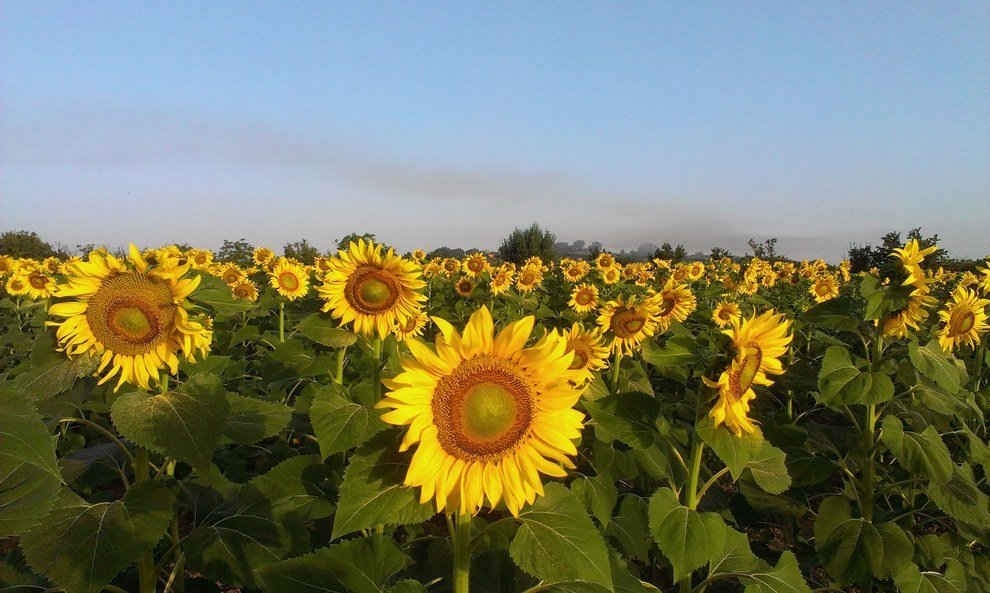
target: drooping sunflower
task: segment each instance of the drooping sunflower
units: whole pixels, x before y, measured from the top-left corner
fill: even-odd
[[[939,343],[944,351],[952,351],[962,344],[974,348],[979,344],[981,337],[990,327],[987,322],[986,306],[990,304],[990,300],[980,298],[974,291],[959,287],[953,293],[951,302],[947,304],[946,308],[938,313],[939,317],[945,324],[938,334]]]
[[[836,278],[830,274],[825,274],[816,278],[812,283],[808,291],[817,303],[822,303],[839,296],[839,284]]]
[[[397,323],[393,328],[392,333],[399,342],[421,335],[430,318],[424,312],[420,311],[414,315],[409,317],[404,324],[400,325]]]
[[[480,277],[483,273],[490,271],[491,267],[484,253],[477,252],[469,255],[464,259],[463,266],[463,271],[471,277],[476,278]]]
[[[604,343],[602,328],[585,329],[580,323],[576,323],[569,329],[562,332],[567,341],[567,350],[573,352],[573,359],[569,368],[575,375],[573,381],[577,384],[581,384],[591,379],[594,372],[599,371],[607,367],[607,361],[609,354],[609,349]]]
[[[469,277],[462,277],[455,282],[454,288],[458,295],[464,298],[467,298],[471,296],[474,290],[475,286],[474,282]]]
[[[693,313],[697,306],[697,299],[688,285],[676,283],[670,279],[661,291],[652,297],[656,301],[657,307],[656,319],[659,332],[665,332],[673,322],[682,322]]]
[[[572,292],[568,304],[576,313],[585,313],[593,310],[597,307],[599,293],[596,286],[585,283],[576,286]]]
[[[473,313],[462,334],[444,319],[433,318],[441,330],[433,349],[416,338],[406,341],[414,358],[405,360],[402,373],[384,383],[390,390],[377,407],[391,410],[381,416],[386,423],[409,427],[400,446],[400,452],[417,445],[404,481],[407,486],[420,488],[420,502],[434,500],[438,511],[468,515],[477,513],[484,506],[494,508],[501,503],[516,517],[523,506],[543,493],[541,474],[564,478],[575,454],[584,416],[573,408],[582,391],[567,381],[567,370],[574,356],[566,351],[566,339],[552,331],[531,348],[524,347],[535,325],[532,315],[511,323],[495,336],[492,317],[485,306]]]
[[[749,376],[744,377],[744,365],[736,360],[732,360],[729,368],[721,373],[718,381],[713,382],[703,377],[704,384],[718,390],[718,398],[709,413],[713,420],[716,428],[724,424],[730,430],[738,437],[747,434],[755,432],[756,426],[754,422],[748,415],[750,408],[750,402],[755,399],[756,395],[751,386],[752,382]]]
[[[292,260],[283,257],[276,260],[272,266],[269,281],[271,286],[282,296],[291,301],[295,300],[306,295],[309,291],[310,274],[304,266]]]
[[[346,250],[340,250],[332,261],[332,269],[325,275],[323,284],[318,288],[319,295],[326,301],[322,308],[344,324],[353,323],[354,332],[368,336],[375,334],[382,339],[397,325],[405,325],[410,317],[420,312],[420,302],[427,300],[421,289],[426,285],[422,279],[419,265],[412,261],[397,256],[392,248],[387,249],[370,241],[362,239],[351,243]]]
[[[249,302],[253,302],[257,301],[259,294],[257,286],[251,280],[245,279],[235,284],[231,288],[232,294],[236,299],[245,300]]]
[[[741,312],[738,304],[734,302],[722,302],[718,304],[713,312],[712,318],[715,324],[719,327],[726,327],[739,320],[741,315]]]
[[[191,361],[208,353],[212,339],[209,318],[193,319],[185,309],[186,299],[199,285],[200,276],[185,277],[191,266],[167,267],[151,266],[132,244],[127,259],[93,251],[87,259],[68,266],[65,283],[57,285],[55,297],[68,299],[49,306],[48,316],[64,319],[47,323],[58,328],[56,334],[59,346],[70,358],[86,354],[99,355],[99,366],[95,373],[103,384],[117,375],[115,390],[126,382],[147,389],[159,381],[159,372],[167,368],[172,375],[178,372],[179,354]]]
[[[614,353],[633,355],[643,340],[654,335],[657,328],[656,316],[658,311],[658,306],[654,299],[649,298],[641,299],[634,296],[625,301],[620,295],[616,300],[610,301],[603,306],[597,319],[597,323],[607,336],[611,336],[610,350]]]

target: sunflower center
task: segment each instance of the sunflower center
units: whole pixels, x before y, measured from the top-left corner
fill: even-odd
[[[278,279],[279,285],[285,290],[290,291],[294,291],[298,289],[300,285],[299,279],[293,272],[285,271],[280,273]]]
[[[176,307],[173,302],[171,291],[167,284],[155,281],[139,273],[127,273],[106,280],[98,291],[90,298],[86,313],[87,322],[95,338],[108,349],[116,353],[133,356],[148,353],[163,339],[167,338],[173,323]]]
[[[610,324],[610,328],[615,335],[620,338],[630,338],[636,336],[645,326],[647,322],[647,317],[641,313],[634,309],[624,308],[620,308],[613,314]]]
[[[47,285],[48,281],[47,277],[41,274],[36,273],[32,273],[29,277],[29,281],[32,287],[36,289],[44,289]]]
[[[662,300],[658,315],[662,316],[666,316],[673,310],[677,303],[677,299],[669,295],[665,295]]]
[[[760,367],[762,360],[762,352],[759,347],[752,345],[744,348],[743,353],[744,357],[742,363],[739,375],[740,390],[744,391],[750,387]]]
[[[450,374],[439,381],[434,392],[432,407],[440,444],[450,454],[465,461],[495,457],[512,448],[523,438],[530,426],[533,412],[531,389],[514,364],[508,361],[487,356],[482,356],[464,362]]]
[[[577,294],[575,300],[577,304],[582,305],[589,305],[592,301],[592,296],[589,292],[583,291]]]
[[[377,314],[392,308],[398,299],[399,293],[396,279],[386,272],[378,268],[365,266],[356,270],[349,279],[345,290],[345,294],[348,301],[355,309],[364,314]]]
[[[966,334],[975,326],[975,315],[973,311],[969,310],[955,310],[951,315],[949,323],[949,334],[953,337]]]
[[[572,364],[568,368],[572,370],[584,369],[588,363],[589,357],[589,353],[583,344],[574,344]]]

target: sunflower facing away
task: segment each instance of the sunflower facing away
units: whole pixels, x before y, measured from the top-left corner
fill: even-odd
[[[295,300],[306,295],[309,291],[310,274],[304,266],[287,258],[278,258],[274,263],[270,275],[270,285],[282,296],[291,301]]]
[[[657,328],[656,316],[658,311],[658,306],[654,299],[639,299],[634,296],[626,300],[621,297],[607,303],[602,307],[597,321],[598,325],[612,337],[610,350],[615,353],[633,355],[641,342],[648,337],[653,336]]]
[[[210,348],[212,333],[208,319],[193,320],[185,309],[185,299],[198,287],[200,276],[185,278],[189,265],[165,268],[151,267],[132,244],[128,259],[119,259],[110,254],[94,252],[86,259],[67,266],[66,282],[56,288],[55,297],[70,299],[51,305],[48,311],[50,317],[62,317],[64,321],[48,321],[49,325],[56,326],[59,346],[70,358],[90,353],[100,357],[96,374],[101,376],[100,385],[118,375],[116,389],[126,382],[148,389],[159,380],[159,371],[166,368],[173,374],[177,373],[180,353],[193,362],[197,354],[205,356]]]
[[[402,373],[384,383],[390,390],[377,407],[391,410],[381,417],[386,423],[409,426],[400,447],[401,452],[417,445],[405,478],[405,485],[420,488],[420,502],[435,500],[438,512],[476,514],[484,505],[494,509],[501,501],[512,514],[518,516],[520,509],[544,493],[540,474],[564,478],[576,451],[584,416],[573,408],[582,391],[567,381],[567,371],[573,360],[565,338],[553,331],[528,349],[525,345],[535,324],[532,315],[511,323],[495,336],[492,317],[485,306],[474,312],[461,335],[444,319],[433,318],[440,329],[434,349],[415,338],[406,341],[414,358],[404,360]]]
[[[974,349],[979,343],[982,335],[990,328],[987,323],[986,307],[990,304],[990,300],[979,298],[975,292],[959,286],[954,292],[951,300],[947,305],[946,309],[937,313],[945,325],[939,332],[939,343],[944,351],[952,351],[960,345],[966,345]]]
[[[318,289],[319,295],[326,301],[322,308],[344,324],[353,323],[354,332],[367,336],[376,335],[382,339],[397,325],[405,325],[409,318],[419,313],[421,302],[427,300],[421,289],[425,286],[418,264],[396,255],[393,250],[362,239],[351,243],[346,250],[340,250],[331,262],[333,268],[324,276],[324,282]]]
[[[584,313],[592,311],[597,307],[599,293],[596,286],[585,283],[576,286],[572,292],[568,304],[575,312]]]
[[[791,322],[772,311],[733,324],[732,328],[722,332],[731,337],[736,353],[728,369],[722,373],[716,382],[703,379],[709,387],[719,389],[718,399],[709,413],[717,427],[723,424],[737,436],[755,431],[755,425],[748,415],[751,401],[756,397],[752,385],[773,385],[768,375],[781,375],[784,371],[779,358],[785,354],[793,336],[789,332]]]

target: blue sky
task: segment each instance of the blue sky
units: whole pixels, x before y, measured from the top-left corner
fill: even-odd
[[[597,240],[615,249],[669,240],[703,251],[716,244],[742,252],[747,238],[776,236],[785,254],[838,259],[851,242],[876,241],[885,231],[923,225],[957,255],[975,257],[990,253],[990,6],[987,2],[751,3],[421,3],[235,2],[190,3],[23,2],[7,0],[0,7],[0,228],[28,228],[62,244],[184,241],[212,248],[232,237],[277,247],[303,236],[322,246],[350,231],[369,231],[403,249],[424,246],[494,247],[513,227],[539,220],[564,240]]]

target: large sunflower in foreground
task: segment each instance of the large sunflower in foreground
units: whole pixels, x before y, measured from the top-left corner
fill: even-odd
[[[474,312],[461,335],[444,319],[433,318],[441,332],[436,338],[435,349],[414,338],[406,341],[414,358],[404,360],[401,374],[385,382],[390,390],[377,407],[391,409],[381,417],[386,423],[409,426],[400,447],[401,452],[417,445],[405,478],[405,485],[420,488],[420,502],[435,500],[438,511],[474,515],[484,506],[494,508],[501,503],[514,515],[544,492],[540,474],[564,478],[576,451],[584,416],[573,408],[582,392],[566,380],[572,360],[565,338],[552,331],[531,348],[524,347],[535,324],[532,315],[511,323],[495,336],[492,317],[485,306]]]
[[[990,300],[979,298],[975,292],[960,287],[955,290],[945,310],[938,312],[939,317],[946,324],[939,332],[939,342],[944,351],[951,351],[962,344],[974,348],[979,344],[982,334],[987,332],[990,327],[987,323],[986,307],[990,304]]]
[[[656,316],[658,311],[657,303],[652,298],[640,299],[634,296],[625,301],[620,295],[616,300],[610,301],[603,306],[596,323],[612,338],[610,350],[615,353],[633,355],[641,342],[645,339],[654,335],[657,328]]]
[[[383,339],[396,324],[404,326],[411,317],[419,313],[420,303],[427,298],[419,291],[425,286],[418,264],[396,255],[393,250],[366,240],[361,239],[350,243],[348,249],[342,250],[331,260],[331,270],[325,275],[323,284],[318,288],[318,293],[326,302],[322,308],[344,324],[353,323],[354,332],[368,336],[375,334]]]
[[[67,266],[65,283],[56,288],[55,297],[70,299],[51,305],[48,310],[49,316],[64,319],[47,323],[58,328],[56,334],[60,348],[70,357],[88,354],[100,356],[97,372],[101,385],[117,375],[116,389],[126,382],[148,389],[159,380],[159,372],[166,367],[172,375],[178,371],[179,353],[192,362],[197,354],[206,356],[213,336],[208,319],[193,320],[185,309],[186,299],[199,285],[200,276],[185,278],[189,264],[176,267],[152,267],[132,245],[129,258],[121,259],[107,253],[93,251],[87,259]]]

